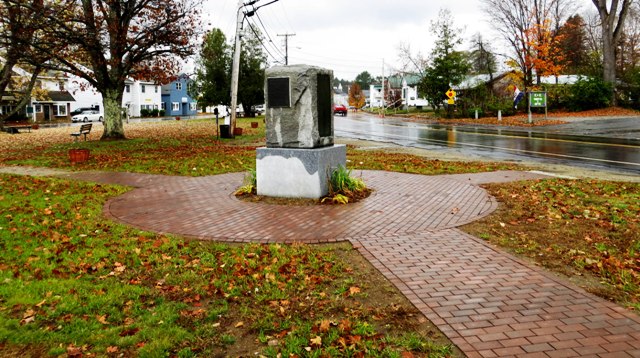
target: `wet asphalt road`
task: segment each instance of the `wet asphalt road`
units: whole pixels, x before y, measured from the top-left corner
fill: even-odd
[[[376,116],[362,113],[350,113],[347,117],[335,116],[335,128],[336,136],[394,143],[401,145],[436,150],[457,150],[459,154],[490,159],[539,162],[569,165],[594,169],[603,169],[632,174],[640,174],[640,118],[571,119],[571,123],[562,125],[528,128],[463,125],[459,126],[446,126],[422,124],[389,118],[380,118]]]

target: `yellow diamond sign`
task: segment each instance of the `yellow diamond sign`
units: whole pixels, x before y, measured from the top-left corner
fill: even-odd
[[[444,94],[446,94],[448,98],[452,99],[456,96],[456,92],[454,90],[450,89]]]

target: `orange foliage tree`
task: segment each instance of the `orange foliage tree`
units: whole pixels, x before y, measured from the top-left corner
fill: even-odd
[[[526,34],[532,51],[526,53],[526,62],[532,66],[536,71],[538,86],[542,76],[557,76],[561,74],[565,67],[565,58],[562,50],[561,43],[563,35],[555,33],[550,30],[550,24],[549,20],[545,20],[540,24],[536,24],[526,31]]]
[[[354,82],[349,89],[348,96],[348,101],[349,105],[354,107],[358,109],[363,107],[366,103],[366,99],[364,94],[359,84]]]

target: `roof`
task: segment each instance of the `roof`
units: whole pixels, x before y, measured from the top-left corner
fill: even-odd
[[[402,74],[395,74],[388,77],[387,79],[392,89],[393,88],[402,88],[403,80],[406,81],[407,86],[414,86],[420,83],[422,77],[418,74],[412,73],[406,73]]]
[[[476,87],[482,84],[485,84],[491,82],[488,74],[481,74],[477,75],[469,76],[463,80],[460,84],[454,87],[457,89],[467,89]],[[558,75],[557,78],[557,84],[573,84],[577,82],[580,76],[576,75]],[[541,84],[556,84],[556,76],[545,76],[541,77]],[[504,77],[513,71],[509,72],[505,72],[498,75],[494,75],[493,80],[494,82]]]
[[[67,91],[50,91],[49,90],[48,95],[51,100],[51,101],[58,102],[75,102],[75,98]]]
[[[580,77],[581,76],[575,75],[559,75],[557,78],[557,83],[560,84],[573,84],[577,82]],[[556,84],[556,77],[554,76],[544,76],[542,77],[541,78],[541,83],[548,84]]]

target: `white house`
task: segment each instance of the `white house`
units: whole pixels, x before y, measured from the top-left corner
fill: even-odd
[[[396,90],[400,90],[401,99],[403,104],[411,107],[417,107],[428,106],[428,101],[424,98],[418,96],[418,84],[420,80],[420,76],[413,74],[397,74],[388,77],[385,82],[385,92],[387,92],[391,89]],[[383,107],[384,99],[382,92],[382,85],[378,84],[376,85],[371,85],[369,92],[369,103],[371,107]]]
[[[410,107],[421,107],[428,106],[428,101],[424,98],[419,97],[417,84],[410,86],[407,83],[406,78],[403,78],[402,85],[402,97],[403,103]]]
[[[145,81],[135,81],[127,80],[125,83],[125,87],[122,102],[122,108],[126,107],[130,116],[139,117],[142,109],[152,110],[161,108],[161,102],[162,104],[160,86],[151,82]]]
[[[384,105],[384,97],[382,93],[382,85],[370,85],[369,94],[369,103],[370,107],[383,107]]]
[[[140,117],[140,109],[159,109],[161,104],[161,95],[160,86],[148,81],[136,81],[127,79],[125,83],[122,102],[122,108],[128,108],[129,116]],[[84,79],[70,74],[65,74],[66,79],[65,85],[76,100],[73,109],[89,107],[97,107],[103,110],[103,99],[101,93]]]
[[[36,85],[39,88],[47,91],[46,98],[36,98],[32,97],[30,102],[26,109],[26,115],[34,121],[70,120],[70,113],[75,103],[75,99],[71,93],[67,90],[65,78],[61,73],[53,72],[48,72],[39,75]],[[31,78],[31,74],[24,72],[19,75]]]

